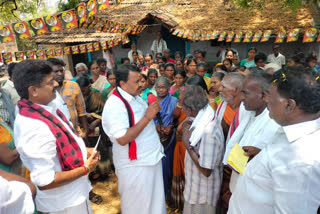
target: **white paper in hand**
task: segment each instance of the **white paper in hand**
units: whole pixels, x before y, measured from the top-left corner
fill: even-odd
[[[99,135],[99,137],[95,146],[93,152],[97,152],[97,149],[100,141],[101,135]]]

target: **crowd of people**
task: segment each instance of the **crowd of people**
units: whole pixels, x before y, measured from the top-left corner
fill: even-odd
[[[144,54],[133,43],[127,56],[121,59],[121,65],[116,65],[112,51],[104,52],[103,57],[88,63],[77,63],[74,77],[66,75],[64,62],[57,58],[42,60],[26,60],[8,65],[9,78],[0,89],[0,213],[80,213],[92,213],[89,201],[99,204],[105,199],[93,192],[90,182],[105,176],[109,173],[103,166],[103,162],[109,161],[114,168],[118,181],[118,189],[121,200],[121,210],[123,214],[165,214],[168,207],[185,214],[298,213],[317,213],[320,203],[320,157],[316,151],[320,150],[317,140],[320,135],[320,83],[317,58],[314,54],[306,57],[301,53],[286,59],[281,53],[278,45],[273,45],[273,53],[268,56],[252,47],[248,51],[247,58],[240,60],[238,52],[228,44],[226,48],[220,48],[217,54],[221,61],[212,67],[206,60],[206,51],[198,50],[184,57],[182,52],[171,53],[159,31],[158,39],[153,42],[150,54]],[[249,158],[244,174],[240,174],[229,166],[228,159],[231,150],[238,143]]]

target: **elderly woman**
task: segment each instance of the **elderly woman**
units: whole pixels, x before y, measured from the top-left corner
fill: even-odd
[[[178,99],[169,95],[170,83],[167,78],[163,77],[159,77],[155,84],[155,88],[158,96],[157,99],[161,105],[161,109],[160,113],[161,121],[157,120],[157,116],[154,120],[158,134],[159,134],[160,140],[165,150],[165,156],[162,160],[163,170],[163,177],[164,181],[165,195],[171,187],[172,178],[172,174],[173,154],[175,146],[175,136],[174,119],[178,118],[180,114],[181,109],[177,107]]]
[[[219,92],[219,88],[221,87],[221,82],[224,77],[227,73],[223,71],[218,71],[213,74],[211,78],[211,88],[210,95],[217,103],[218,106],[220,104],[222,100],[221,100]]]
[[[108,83],[107,78],[104,76],[100,75],[100,68],[97,62],[98,61],[92,61],[89,66],[90,71],[92,74],[93,75],[89,78],[93,81],[93,84],[91,86],[92,88],[101,93]]]
[[[183,132],[182,141],[187,151],[185,157],[185,174],[184,205],[183,214],[192,214],[197,213],[210,214],[215,213],[217,203],[219,196],[222,177],[222,167],[221,167],[224,151],[224,138],[222,129],[213,109],[208,104],[208,99],[204,89],[199,86],[191,86],[187,86],[183,93],[183,100],[182,102],[183,110],[190,119],[183,124]]]
[[[76,76],[74,77],[73,77],[72,81],[76,81],[80,74],[85,74],[89,76],[87,77],[91,77],[92,74],[89,73],[87,65],[84,63],[80,63],[76,64],[75,68],[76,72]]]

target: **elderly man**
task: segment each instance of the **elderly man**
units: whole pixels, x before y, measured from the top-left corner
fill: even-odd
[[[133,60],[132,54],[135,50],[138,54],[138,56],[143,56],[143,52],[142,51],[137,49],[137,45],[134,43],[131,44],[131,49],[128,53],[128,57],[130,60],[130,62],[133,62]]]
[[[268,55],[267,61],[269,62],[267,63],[273,63],[277,64],[282,67],[286,64],[286,59],[284,55],[283,55],[279,52],[280,46],[278,45],[274,45],[273,48],[273,54]]]
[[[158,31],[157,34],[157,39],[154,40],[151,47],[152,54],[155,58],[155,54],[158,53],[164,53],[164,49],[165,50],[167,49],[167,45],[166,41],[162,38],[162,34],[161,31]]]
[[[86,214],[91,213],[90,203],[88,201],[88,194],[91,188],[87,175],[96,167],[100,158],[99,153],[92,153],[92,150],[87,150],[83,141],[76,133],[71,124],[67,120],[65,116],[52,101],[56,96],[56,89],[59,85],[55,80],[55,74],[51,64],[43,60],[25,60],[17,64],[14,70],[14,84],[21,99],[17,104],[19,111],[16,117],[14,128],[14,136],[16,147],[23,163],[30,171],[31,182],[36,185],[37,189],[36,204],[38,211],[49,213],[77,213]]]
[[[269,117],[269,112],[267,108],[267,104],[265,100],[266,95],[272,79],[272,75],[271,75],[263,71],[259,72],[254,72],[248,75],[244,81],[241,95],[241,99],[246,110],[252,112],[248,121],[242,121],[239,126],[232,138],[228,142],[226,146],[226,151],[224,157],[224,164],[227,165],[227,160],[229,153],[235,144],[238,143],[246,151],[248,155],[252,158],[257,154],[266,146],[276,141],[280,138],[284,136],[281,128],[274,120]],[[237,179],[240,175],[233,171],[230,182],[230,191],[233,192]]]
[[[217,201],[219,197],[222,173],[223,168],[222,161],[224,150],[224,141],[223,132],[219,121],[218,121],[214,111],[209,105],[207,96],[204,90],[199,86],[188,86],[183,93],[183,110],[190,119],[193,118],[195,119],[187,121],[183,124],[183,143],[187,150],[185,157],[185,177],[184,200],[185,198],[183,213],[186,214],[192,214],[196,213],[209,214],[215,213]]]
[[[313,76],[309,70],[300,67],[292,69],[288,72],[281,70],[275,73],[273,83],[269,89],[269,93],[266,99],[270,115],[278,124],[282,126],[284,133],[284,137],[279,138],[273,143],[268,145],[247,164],[244,175],[239,178],[230,201],[229,214],[250,214],[257,213],[261,214],[280,213],[317,213],[320,203],[320,187],[319,183],[320,177],[320,157],[317,152],[320,148],[319,140],[320,136],[320,121],[319,117],[320,107],[320,86],[318,78]]]
[[[102,121],[103,129],[109,137],[113,144],[113,158],[118,179],[118,187],[121,199],[121,210],[123,214],[165,214],[166,212],[161,160],[163,156],[163,148],[160,142],[153,119],[161,108],[160,104],[156,101],[148,106],[140,97],[141,90],[139,69],[135,66],[131,65],[122,65],[116,73],[116,82],[117,86],[112,95],[106,102],[102,115]]]

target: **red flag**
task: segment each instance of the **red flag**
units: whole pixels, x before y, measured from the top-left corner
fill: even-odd
[[[37,19],[30,20],[29,23],[32,28],[33,32],[37,35],[41,35],[42,34],[47,33],[49,32],[45,24],[43,19],[41,18],[35,18]]]
[[[2,53],[2,56],[5,63],[8,63],[13,61],[12,57],[12,53],[10,52],[6,53]]]
[[[109,8],[109,0],[99,0],[97,1],[98,5],[98,9],[99,11],[105,9]]]
[[[12,25],[15,33],[18,38],[22,40],[22,39],[31,38],[31,34],[30,34],[29,30],[25,21],[20,21],[22,22],[13,23]]]
[[[14,41],[14,37],[9,26],[10,25],[3,25],[1,26],[0,27],[0,41],[3,43],[10,42]]]
[[[60,23],[58,19],[56,14],[52,14],[54,15],[49,15],[44,18],[46,25],[50,32],[53,32],[62,30],[61,24]]]
[[[304,37],[303,39],[303,43],[308,42],[313,42],[315,41],[318,30],[315,28],[307,28],[305,31]]]
[[[34,59],[35,58],[35,54],[34,50],[29,50],[28,52],[27,50],[25,54],[27,59]]]
[[[37,59],[45,59],[45,54],[43,49],[40,49],[36,51],[36,55]]]
[[[24,52],[22,51],[17,51],[19,52],[15,52],[15,57],[16,61],[20,61],[24,60]]]
[[[96,14],[97,13],[97,9],[96,0],[90,0],[88,1],[86,7],[87,5],[87,18]]]
[[[78,23],[76,15],[74,10],[73,9],[71,10],[65,11],[61,13],[61,18],[63,22],[64,28],[66,29],[78,27]]]
[[[86,4],[84,3],[80,3],[77,7],[76,9],[77,13],[78,22],[80,27],[84,26],[82,25],[85,24],[87,19],[86,14]]]

